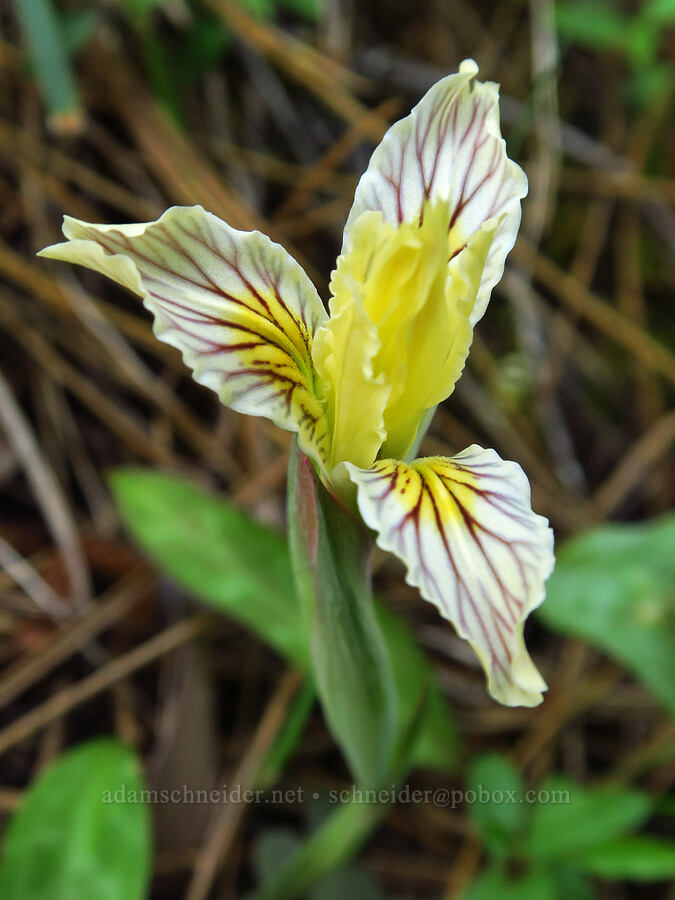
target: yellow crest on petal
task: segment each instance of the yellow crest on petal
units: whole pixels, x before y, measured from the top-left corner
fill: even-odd
[[[180,350],[195,379],[217,392],[222,402],[243,413],[267,416],[280,427],[297,432],[301,448],[321,467],[328,454],[328,430],[311,360],[312,337],[327,316],[319,296],[304,270],[284,249],[259,232],[240,232],[200,207],[172,207],[156,222],[127,225],[95,225],[65,217],[63,230],[68,241],[44,249],[41,255],[79,264],[104,274],[138,295],[155,317],[154,331],[160,339]]]
[[[358,505],[364,521],[376,532],[379,546],[399,557],[407,567],[407,580],[454,625],[459,635],[469,641],[486,671],[489,691],[496,700],[507,705],[534,706],[541,702],[546,686],[525,648],[523,633],[524,619],[544,600],[544,584],[553,569],[553,535],[545,519],[531,511],[528,479],[517,464],[499,459],[496,453],[473,445],[453,458],[432,457],[418,459],[409,464],[395,460],[379,460],[369,471],[345,466],[358,491]]]

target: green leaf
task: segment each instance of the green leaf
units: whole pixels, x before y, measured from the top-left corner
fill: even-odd
[[[560,36],[570,42],[598,50],[624,50],[624,42],[629,22],[615,7],[604,3],[581,0],[578,2],[558,3],[556,9],[556,24]]]
[[[425,657],[425,664],[429,684],[425,709],[412,750],[412,766],[448,773],[452,772],[456,769],[461,749],[460,738],[446,700],[442,693]],[[399,688],[399,703],[401,703],[407,686],[403,685]],[[393,656],[395,672],[397,671],[400,658]],[[385,629],[385,640],[388,634]]]
[[[22,804],[7,828],[0,867],[0,900],[72,900],[85,897],[89,900],[140,900],[146,896],[151,867],[149,816],[147,808],[141,802],[129,802],[145,788],[136,758],[131,751],[113,740],[103,739],[86,743],[63,755],[39,775],[29,788]]]
[[[383,784],[393,763],[398,731],[397,694],[391,659],[374,611],[369,566],[371,543],[363,524],[332,497],[316,477],[309,461],[295,446],[289,463],[288,512],[291,553],[296,584],[309,634],[315,679],[327,721],[347,760],[358,783],[373,787]]]
[[[284,657],[307,672],[310,666],[306,631],[294,585],[287,540],[225,502],[178,476],[135,467],[115,470],[108,479],[125,524],[158,567],[195,596],[251,629]],[[427,696],[413,751],[413,764],[443,771],[453,770],[458,756],[458,739],[447,705],[442,697],[427,658],[411,636],[403,621],[378,603],[376,612],[393,661],[401,723],[410,719]]]
[[[74,78],[71,69],[66,46],[55,10],[50,0],[15,0],[14,7],[23,31],[32,69],[53,123],[57,128],[69,129],[74,128],[81,118],[80,102]]]
[[[303,669],[309,668],[308,647],[295,593],[287,545],[283,537],[254,521],[243,512],[176,476],[138,468],[118,469],[110,476],[110,483],[126,525],[160,568],[184,587],[228,615],[252,629],[281,654]]]
[[[508,900],[556,900],[557,895],[552,877],[548,873],[540,871],[534,871],[516,880],[508,880],[498,867],[488,870],[476,879],[462,896],[462,900]]]
[[[581,872],[568,866],[558,866],[553,871],[553,875],[555,886],[556,900],[590,900],[594,900],[596,893],[595,889],[588,877]]]
[[[648,0],[650,1],[642,5],[641,17],[648,19],[664,27],[666,27],[675,21],[675,0]]]
[[[661,26],[645,17],[632,22],[626,38],[626,49],[631,66],[638,71],[644,67],[648,67],[656,60],[661,36]]]
[[[607,525],[581,535],[566,543],[559,552],[556,569],[547,586],[547,599],[538,613],[548,626],[564,634],[583,638],[621,661],[638,675],[671,712],[675,713],[675,613],[675,516],[669,515],[657,521],[638,525]]]
[[[525,850],[531,859],[539,860],[576,859],[577,854],[620,835],[642,824],[652,810],[652,801],[647,795],[636,790],[614,787],[585,788],[565,776],[551,776],[538,791],[539,801],[533,811]]]
[[[422,717],[418,727],[411,752],[414,765],[447,773],[455,770],[460,751],[459,737],[445,699],[442,695],[427,658],[412,636],[406,623],[380,603],[376,603],[376,615],[392,660],[398,700],[399,731],[404,736],[423,705]]]
[[[635,836],[613,841],[580,854],[575,860],[575,864],[588,873],[610,880],[658,881],[675,878],[675,843],[661,839],[645,836]]]
[[[467,779],[467,791],[475,793],[475,801],[468,806],[469,815],[489,850],[496,854],[507,854],[522,825],[525,811],[525,790],[523,780],[519,771],[510,760],[500,754],[488,753],[475,758],[470,767]]]
[[[668,62],[655,62],[647,66],[634,70],[630,90],[630,97],[637,106],[646,107],[655,103],[662,97],[666,96],[672,88],[675,77],[675,70]]]

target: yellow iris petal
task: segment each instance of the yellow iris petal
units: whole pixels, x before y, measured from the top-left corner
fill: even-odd
[[[376,457],[385,437],[383,413],[389,392],[389,385],[383,375],[374,376],[373,360],[380,346],[376,328],[369,318],[355,288],[350,302],[344,305],[316,332],[312,348],[312,360],[318,376],[318,387],[321,392],[331,435],[329,458],[325,465],[329,472],[337,465],[347,459],[362,467],[369,467]]]
[[[405,389],[398,403],[385,410],[385,421],[388,437],[381,455],[405,456],[417,433],[418,428],[427,410],[435,406],[449,396],[461,374],[469,351],[473,335],[471,316],[487,258],[498,222],[493,219],[475,232],[463,248],[453,251],[452,234],[450,248],[451,259],[447,267],[443,293],[429,298],[409,327],[407,337],[410,346],[418,349],[410,357],[406,375]]]
[[[373,453],[373,443],[368,445],[368,454],[363,453],[363,428],[354,428],[355,419],[381,432],[380,416],[386,433],[382,454],[404,457],[414,440],[425,412],[450,394],[463,368],[472,337],[470,315],[498,220],[483,224],[465,244],[456,226],[449,232],[449,203],[442,201],[426,206],[421,221],[396,225],[385,222],[378,211],[365,211],[353,225],[349,251],[340,257],[331,282],[331,318],[321,330],[325,344],[330,336],[333,370],[343,373],[341,379],[327,378],[314,349],[314,365],[327,386],[326,400],[332,422],[334,461],[346,460],[362,466],[369,464],[355,461]],[[360,389],[347,388],[347,372],[361,376],[370,370],[379,389],[374,397],[362,383]],[[347,337],[347,328],[354,328],[359,334]]]

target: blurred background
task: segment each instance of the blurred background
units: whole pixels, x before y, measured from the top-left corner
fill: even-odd
[[[235,898],[247,895],[327,898],[673,898],[675,797],[675,535],[672,446],[675,439],[673,79],[674,0],[215,0],[3,0],[0,12],[0,821],[5,836],[0,865],[0,900]],[[357,179],[386,128],[468,55],[478,61],[481,79],[500,82],[502,127],[510,155],[526,169],[530,184],[520,236],[476,336],[464,375],[434,420],[421,451],[449,455],[476,442],[522,464],[532,484],[533,504],[555,527],[559,560],[546,604],[527,626],[528,644],[551,689],[542,708],[499,708],[485,693],[482,673],[468,648],[403,579],[395,561],[375,555],[376,590],[412,633],[437,687],[438,727],[406,783],[437,799],[388,805],[337,826],[331,791],[349,788],[350,778],[307,686],[286,653],[294,623],[281,612],[290,589],[283,531],[288,436],[265,421],[231,413],[191,380],[176,351],[153,339],[149,317],[134,298],[94,274],[34,258],[36,250],[59,239],[62,213],[94,222],[146,222],[173,204],[200,204],[239,228],[261,228],[303,263],[324,298]],[[260,788],[249,798],[100,803],[102,791]],[[273,894],[275,877],[312,832],[323,836],[305,859],[304,876]],[[478,790],[492,791],[487,802],[446,802],[436,792]],[[537,799],[523,804],[495,800],[496,792],[533,789]],[[548,802],[552,790],[571,791],[574,802]]]

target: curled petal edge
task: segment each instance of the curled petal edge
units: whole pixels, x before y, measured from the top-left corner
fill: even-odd
[[[526,616],[544,600],[546,580],[554,567],[553,535],[546,519],[531,511],[529,482],[518,464],[501,460],[495,451],[473,445],[451,459],[440,457],[420,458],[408,464],[394,460],[379,460],[367,471],[346,463],[347,472],[357,489],[357,505],[366,524],[376,532],[378,546],[402,559],[407,568],[407,580],[453,624],[458,634],[470,643],[486,671],[489,692],[498,701],[509,706],[534,706],[540,704],[546,685],[527,652],[522,632]]]
[[[283,429],[297,431],[302,450],[321,466],[329,451],[329,438],[323,408],[316,392],[316,375],[311,359],[312,338],[327,317],[318,294],[302,267],[280,246],[261,233],[239,231],[197,206],[169,208],[156,222],[127,225],[93,225],[65,216],[63,229],[68,241],[45,248],[39,255],[80,264],[109,277],[137,295],[154,316],[154,331],[158,338],[180,350],[196,381],[215,390],[223,403],[242,413],[266,416]]]

